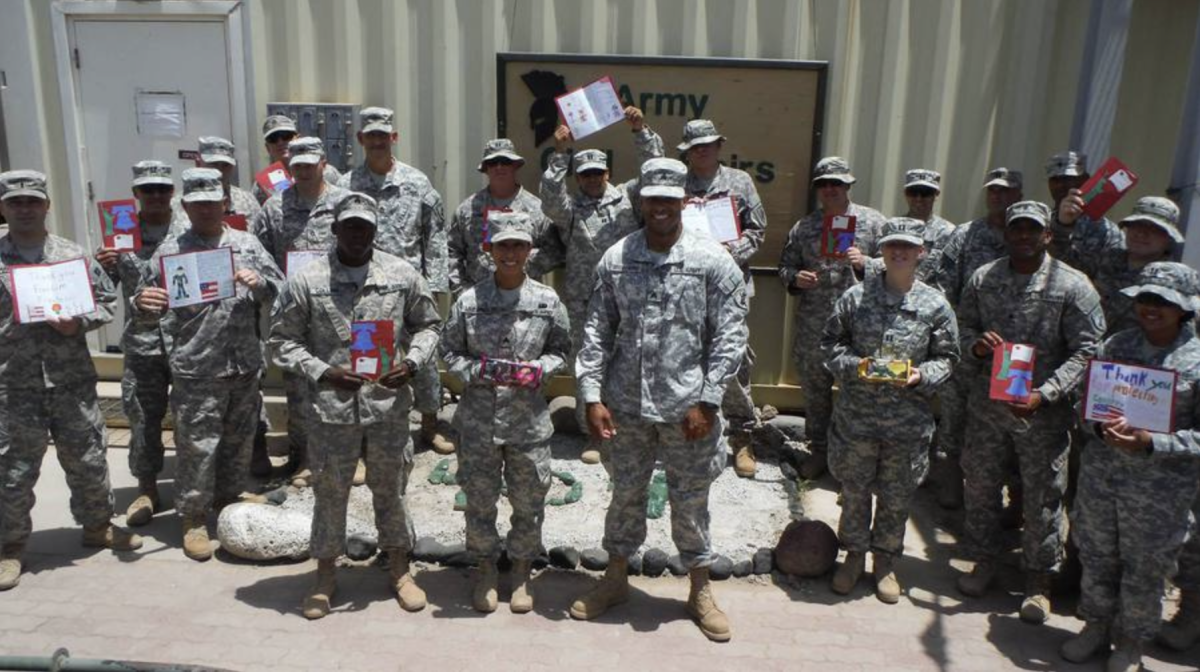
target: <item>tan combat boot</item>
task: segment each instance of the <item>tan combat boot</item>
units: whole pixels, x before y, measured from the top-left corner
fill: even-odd
[[[411,573],[406,549],[392,548],[387,550],[392,588],[401,607],[406,611],[413,612],[422,610],[427,605],[426,594],[416,583]]]
[[[845,559],[834,575],[831,582],[831,588],[836,594],[847,595],[852,591],[863,574],[865,567],[865,552],[849,551]]]
[[[527,560],[514,560],[511,574],[512,584],[512,592],[510,600],[510,610],[516,614],[523,614],[532,611],[534,604],[534,598],[530,583],[531,567],[531,562]]]
[[[996,572],[996,568],[993,562],[989,560],[977,561],[971,572],[960,575],[956,582],[958,590],[963,594],[970,597],[980,597],[985,594],[994,580]]]
[[[1181,589],[1179,609],[1172,620],[1163,626],[1158,638],[1159,642],[1171,649],[1178,651],[1185,651],[1191,648],[1200,638],[1200,591]]]
[[[718,607],[713,596],[708,568],[696,568],[689,571],[690,591],[686,607],[689,614],[696,623],[701,631],[709,640],[717,642],[725,642],[731,639],[731,631],[728,618]]]
[[[439,454],[446,455],[454,453],[456,448],[454,442],[448,437],[443,432],[439,431],[438,421],[436,413],[422,414],[421,429],[421,438],[432,447],[435,452]]]
[[[473,589],[472,604],[475,610],[482,613],[490,613],[496,610],[498,603],[498,570],[494,560],[480,560],[476,581]]]
[[[600,441],[594,438],[589,435],[586,445],[580,456],[580,460],[585,464],[593,465],[601,463]]]
[[[310,620],[320,619],[329,613],[331,606],[331,601],[336,589],[336,559],[319,559],[318,563],[316,581],[315,585],[311,593],[304,598],[302,611],[303,615]]]
[[[1122,636],[1117,638],[1114,643],[1114,649],[1106,665],[1107,672],[1137,672],[1142,669],[1142,642]]]
[[[0,549],[0,591],[10,590],[19,584],[22,567],[21,557],[24,549],[23,544],[9,544]]]
[[[201,513],[200,515],[183,516],[182,526],[183,536],[183,549],[186,557],[198,561],[208,561],[213,555],[210,543],[205,516]]]
[[[1109,628],[1105,623],[1087,621],[1079,634],[1065,641],[1060,647],[1059,651],[1062,658],[1073,663],[1083,663],[1102,651],[1107,651],[1110,641]]]
[[[352,478],[352,486],[360,486],[365,484],[367,479],[367,468],[364,461],[360,458],[357,462],[354,474]]]
[[[299,489],[309,488],[313,476],[311,471],[308,467],[303,467],[293,474],[291,478],[291,483],[292,487]]]
[[[742,478],[754,478],[757,468],[756,458],[750,435],[740,432],[730,437],[729,443],[735,454],[734,467],[736,475]]]
[[[1041,624],[1048,620],[1051,613],[1051,602],[1050,598],[1051,576],[1044,572],[1031,572],[1027,575],[1026,582],[1025,597],[1020,607],[1019,616],[1021,620],[1033,624]]]
[[[149,478],[139,479],[139,495],[128,507],[126,513],[126,523],[131,526],[143,526],[149,523],[155,512],[159,510],[160,500],[157,488],[156,478]]]
[[[626,558],[612,555],[604,575],[599,584],[590,591],[574,601],[569,611],[571,617],[580,620],[591,620],[599,617],[612,607],[627,601],[629,589],[628,578],[628,562]]]
[[[885,554],[873,553],[873,571],[876,587],[875,592],[877,599],[886,604],[895,604],[899,602],[901,591],[901,587],[895,572],[893,557]]]
[[[143,544],[142,538],[138,535],[108,523],[93,527],[84,528],[82,543],[83,547],[96,548],[106,548],[118,551],[130,551],[140,549]]]

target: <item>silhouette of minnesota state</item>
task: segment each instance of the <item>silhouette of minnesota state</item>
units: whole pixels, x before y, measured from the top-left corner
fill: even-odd
[[[529,111],[530,128],[535,132],[535,145],[539,146],[553,135],[558,125],[558,110],[554,99],[567,92],[564,77],[552,71],[540,70],[533,70],[520,76],[522,80],[536,98]]]

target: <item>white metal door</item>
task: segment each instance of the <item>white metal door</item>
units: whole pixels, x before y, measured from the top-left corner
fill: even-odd
[[[217,135],[231,139],[231,89],[225,26],[222,20],[75,20],[71,21],[72,56],[75,60],[85,193],[87,197],[88,240],[77,241],[94,251],[100,241],[97,201],[130,198],[131,165],[141,159],[157,159],[173,164],[178,191],[180,172],[195,163],[179,157],[180,150],[196,150],[199,135]],[[120,315],[102,336],[101,347],[118,344],[123,319]]]

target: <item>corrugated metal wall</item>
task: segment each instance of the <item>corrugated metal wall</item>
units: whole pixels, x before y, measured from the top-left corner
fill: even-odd
[[[980,179],[989,166],[1004,165],[1025,170],[1029,197],[1048,198],[1042,179],[1043,159],[1066,146],[1070,129],[1090,0],[563,0],[247,0],[254,115],[245,122],[257,128],[267,101],[359,102],[396,108],[401,132],[399,156],[429,173],[450,205],[481,185],[474,166],[481,145],[496,129],[496,53],[504,51],[559,52],[824,60],[830,63],[823,153],[847,156],[860,178],[852,197],[891,214],[903,209],[900,179],[904,169],[921,166],[943,171],[945,188],[940,212],[953,221],[965,221],[981,213]],[[1137,0],[1134,10],[1111,150],[1141,172],[1140,195],[1166,188],[1178,132],[1188,64],[1200,2],[1189,0]],[[25,67],[37,83],[30,100],[40,117],[34,141],[64,203],[66,173],[48,1],[13,0],[2,11],[32,25],[37,59]],[[770,383],[792,379],[785,349],[766,353],[757,382]],[[755,300],[770,305],[783,301],[776,288]]]

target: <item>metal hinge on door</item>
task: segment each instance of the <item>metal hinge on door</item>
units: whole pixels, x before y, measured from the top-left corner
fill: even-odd
[[[78,48],[73,48],[73,57],[74,65],[76,69],[81,69],[81,63],[80,52]]]
[[[87,192],[89,201],[94,201],[94,195],[93,184],[90,180],[87,184]]]

